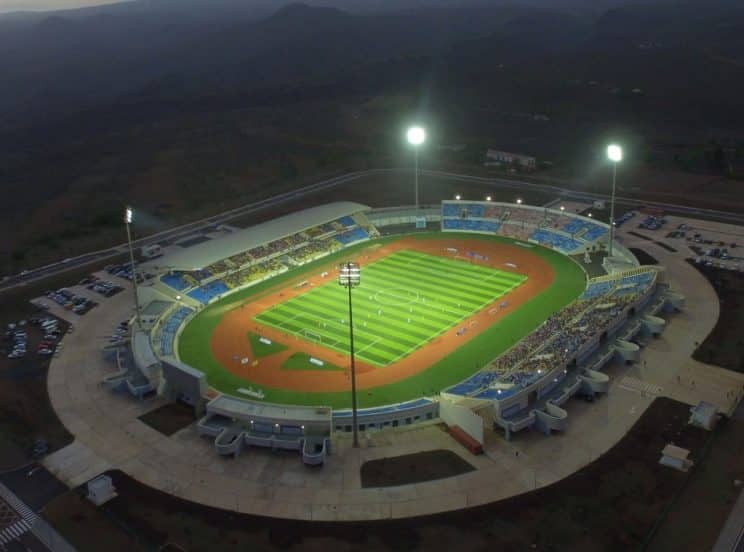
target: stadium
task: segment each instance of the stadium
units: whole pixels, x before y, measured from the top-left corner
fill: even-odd
[[[128,347],[110,346],[105,353],[118,369],[103,380],[106,388],[143,397],[156,391],[168,400],[193,406],[199,435],[213,440],[218,455],[236,456],[249,447],[296,450],[305,464],[324,464],[332,453],[333,443],[352,433],[350,308],[353,304],[353,332],[359,432],[380,431],[442,420],[458,442],[477,452],[488,432],[501,431],[506,438],[529,427],[548,434],[566,429],[570,413],[562,407],[572,395],[590,400],[608,391],[609,379],[601,368],[616,355],[633,362],[640,348],[631,340],[642,331],[657,336],[665,327],[659,311],[681,309],[685,298],[670,291],[658,266],[641,266],[631,252],[616,242],[612,257],[606,255],[610,227],[595,220],[559,209],[488,201],[446,200],[437,205],[372,209],[359,203],[337,202],[309,208],[243,229],[216,227],[204,235],[166,248],[162,256],[143,263],[142,270],[153,277],[138,287],[139,325]],[[339,264],[358,262],[362,281],[352,292],[339,285]]]

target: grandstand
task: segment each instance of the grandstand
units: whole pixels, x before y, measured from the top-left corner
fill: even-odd
[[[174,292],[183,293],[195,301],[194,305],[204,305],[234,290],[263,280],[286,270],[291,266],[297,266],[321,257],[341,248],[369,239],[376,230],[365,218],[363,212],[369,208],[362,205],[348,202],[340,202],[304,210],[301,215],[288,215],[247,229],[221,239],[199,243],[182,251],[145,263],[144,269],[163,273],[159,279],[166,293],[172,296]]]
[[[194,310],[184,306],[173,310],[163,318],[159,328],[160,338],[160,354],[163,356],[173,356],[174,350],[174,343],[177,332],[185,320]]]
[[[559,211],[525,205],[487,202],[443,201],[441,213],[441,227],[443,231],[455,231],[489,233],[535,242],[557,250],[565,254],[573,254],[594,248],[605,241],[609,233],[609,226]]]
[[[611,358],[601,346],[618,333],[625,323],[635,317],[636,309],[641,308],[656,293],[657,269],[652,266],[599,278],[589,282],[585,291],[575,302],[547,320],[535,331],[493,362],[487,368],[464,381],[444,391],[450,395],[495,401],[497,413],[494,422],[505,429],[508,438],[511,432],[538,424],[550,431],[550,425],[543,415],[541,423],[534,411],[547,403],[558,392],[565,393],[567,382],[573,393],[581,391],[593,394],[597,386],[591,384],[602,377],[595,372]],[[596,363],[596,356],[603,358],[603,364]],[[528,400],[531,392],[535,392],[533,401]],[[513,423],[518,418],[521,424]]]

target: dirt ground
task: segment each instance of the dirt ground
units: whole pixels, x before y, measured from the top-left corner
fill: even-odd
[[[740,329],[744,326],[744,274],[740,272],[690,263],[695,267],[711,282],[720,300],[720,312],[718,320],[713,330],[693,354],[694,358],[702,362],[714,364],[718,366],[739,372],[744,372],[744,338]]]
[[[255,321],[253,317],[276,304],[286,301],[327,282],[327,278],[320,275],[325,270],[332,271],[336,265],[317,269],[316,275],[307,278],[308,284],[301,287],[285,285],[257,299],[252,299],[226,313],[212,336],[211,345],[215,356],[225,368],[251,383],[295,391],[330,392],[347,390],[349,386],[349,371],[338,372],[324,371],[286,371],[280,367],[295,352],[304,352],[333,364],[348,366],[348,356],[311,343]],[[401,381],[423,370],[474,338],[504,316],[514,311],[537,294],[548,288],[554,279],[554,271],[546,260],[521,247],[497,242],[475,241],[444,237],[437,240],[417,240],[413,238],[404,238],[381,247],[373,245],[359,253],[355,258],[362,266],[374,262],[402,249],[412,249],[434,255],[447,256],[446,249],[473,250],[486,255],[490,260],[483,265],[527,275],[528,280],[510,293],[498,299],[426,345],[392,365],[380,368],[357,360],[357,388],[364,390]],[[236,362],[235,358],[254,358],[247,336],[249,330],[289,346],[287,350],[260,360],[256,366]],[[469,331],[463,335],[457,336],[458,327],[469,325]],[[506,308],[493,309],[505,301],[509,302]],[[505,266],[506,261],[515,264],[516,269]]]
[[[717,538],[728,516],[742,489],[735,484],[735,480],[744,480],[744,408],[740,407],[732,419],[724,419],[715,433],[711,435],[710,445],[705,459],[695,468],[689,480],[663,520],[648,549],[653,552],[663,552],[669,550],[710,550]]]
[[[141,421],[154,429],[167,436],[171,435],[195,422],[194,412],[194,408],[178,402],[163,405],[139,417]]]
[[[631,253],[635,256],[642,265],[658,265],[658,260],[654,257],[645,251],[641,249],[637,248],[630,248]]]
[[[100,550],[102,530],[97,530],[107,522],[112,532],[111,551],[132,543],[131,549],[156,548],[170,541],[190,551],[239,550],[299,550],[312,552],[374,550],[453,550],[620,551],[637,550],[644,545],[657,521],[688,479],[689,475],[658,465],[660,451],[669,441],[691,450],[691,459],[698,463],[709,433],[688,425],[689,405],[659,397],[654,402],[622,440],[597,460],[564,480],[539,490],[485,506],[450,513],[398,521],[339,523],[301,522],[238,514],[191,503],[142,485],[119,471],[111,472],[119,496],[98,510],[83,510],[61,507],[68,498],[57,498],[45,514],[80,551]],[[85,532],[88,522],[94,530]],[[710,543],[697,550],[710,549]],[[561,435],[548,437],[560,441]]]
[[[473,466],[452,451],[446,450],[432,450],[423,452],[373,460],[363,463],[361,467],[361,475],[362,487],[386,487],[411,484],[451,477],[476,470]]]

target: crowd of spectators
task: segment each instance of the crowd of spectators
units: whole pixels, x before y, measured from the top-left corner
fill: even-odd
[[[332,251],[340,247],[336,241],[328,240],[313,240],[290,253],[290,257],[296,264],[301,264],[313,259],[321,254]]]
[[[277,259],[271,259],[266,261],[248,266],[238,271],[232,272],[222,278],[229,288],[234,288],[262,279],[267,276],[275,273],[281,270],[285,266]]]

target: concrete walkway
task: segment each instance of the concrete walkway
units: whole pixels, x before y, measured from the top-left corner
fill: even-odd
[[[419,425],[363,435],[361,449],[351,449],[349,437],[334,437],[334,453],[322,469],[306,469],[298,455],[250,449],[236,459],[219,458],[209,440],[199,438],[193,424],[168,438],[136,419],[163,404],[161,398],[139,402],[128,396],[113,394],[98,385],[104,375],[114,369],[102,359],[101,349],[114,326],[132,312],[131,291],[100,301],[101,305],[81,318],[52,305],[53,312],[74,322],[76,331],[65,338],[64,352],[51,362],[48,385],[51,402],[63,424],[76,436],[73,444],[45,458],[45,466],[69,485],[81,484],[106,469],[118,468],[145,484],[194,502],[250,514],[297,519],[330,520],[387,519],[429,514],[475,506],[520,494],[553,483],[575,472],[619,442],[659,392],[694,405],[701,397],[725,408],[727,392],[741,389],[744,377],[698,363],[688,358],[696,341],[702,341],[714,325],[718,315],[718,300],[704,277],[679,259],[659,253],[658,258],[669,266],[668,275],[674,287],[688,296],[687,311],[671,317],[664,335],[644,349],[639,366],[610,365],[607,370],[614,382],[609,394],[593,403],[573,400],[566,404],[570,422],[566,433],[549,437],[536,432],[519,433],[510,443],[488,430],[484,456],[473,457],[436,425]],[[368,460],[436,449],[452,450],[478,469],[463,475],[431,482],[389,488],[361,489],[360,466]]]

